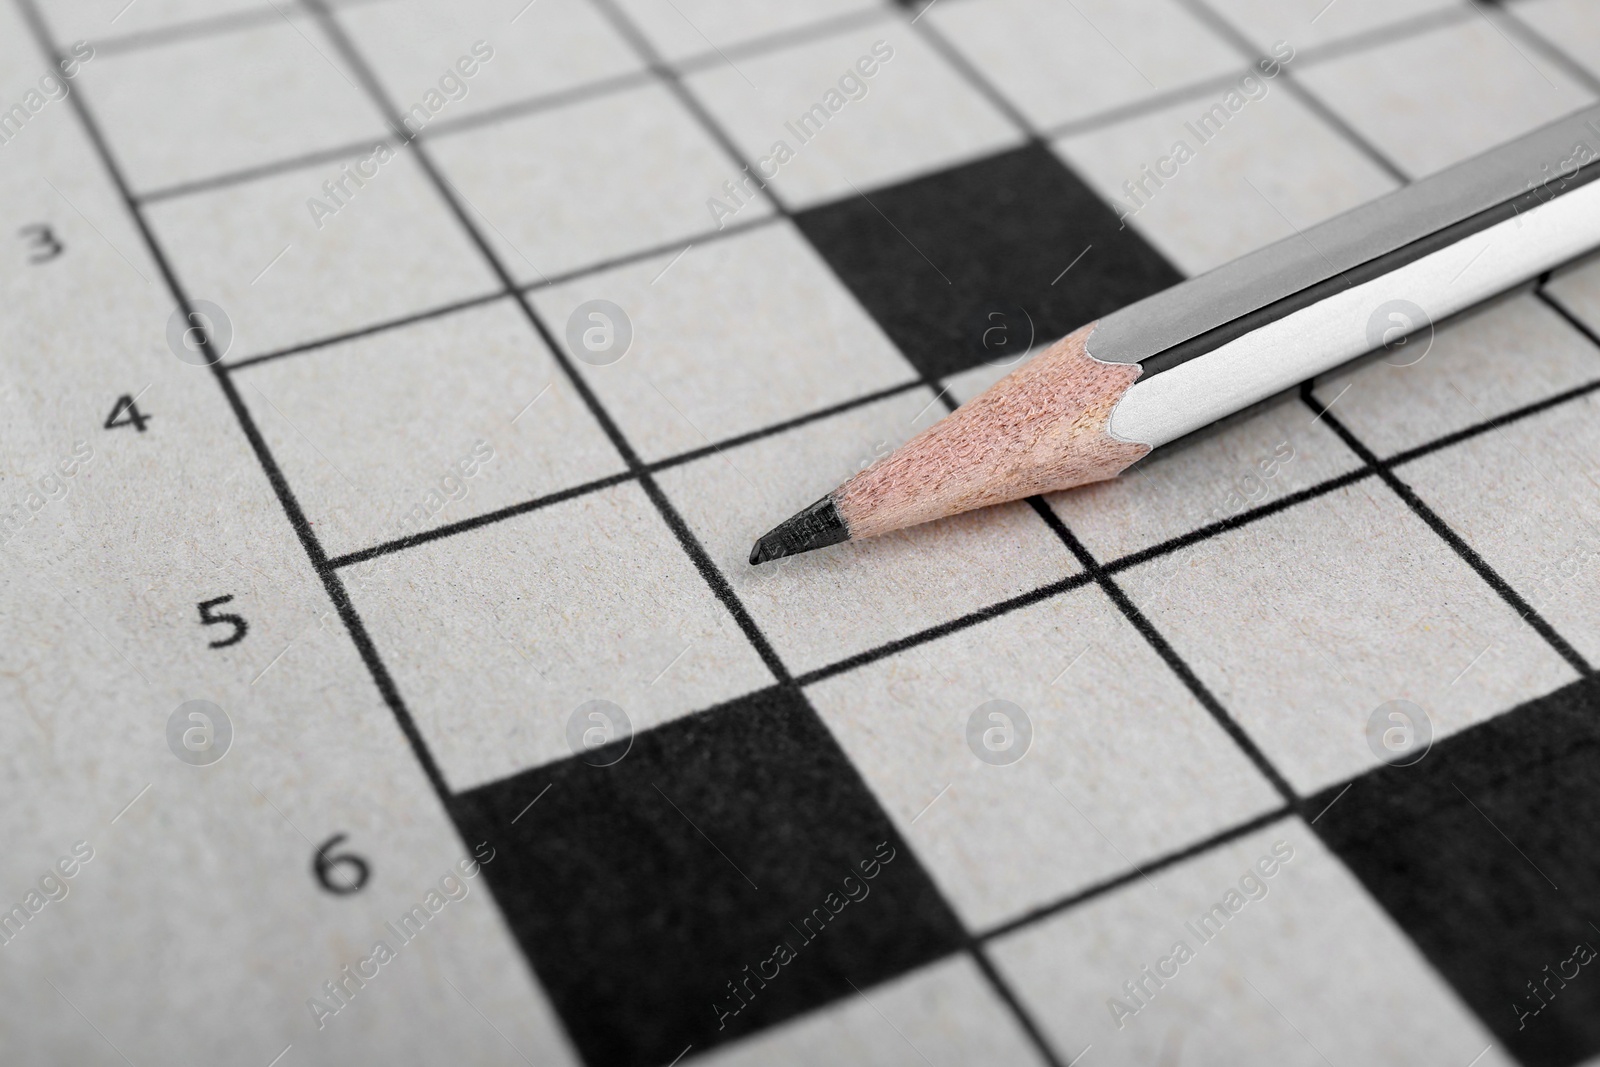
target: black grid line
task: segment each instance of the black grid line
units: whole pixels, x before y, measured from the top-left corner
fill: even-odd
[[[231,372],[258,364],[305,353],[383,333],[392,330],[437,319],[465,310],[483,306],[504,299],[505,293],[495,291],[437,306],[429,309],[298,344],[256,355],[225,362],[224,366]]]
[[[282,16],[268,1],[260,6],[223,14],[182,21],[148,29],[118,34],[92,41],[97,56],[123,54],[199,38],[212,37],[281,21]]]
[[[433,123],[412,134],[412,140],[421,137],[438,138],[514,120],[616,93],[620,93],[652,84],[653,80],[648,70],[637,69],[562,88],[487,108],[482,111],[449,118]]]
[[[1600,389],[1600,378],[1495,417],[1478,424],[1448,434],[1434,441],[1398,453],[1384,462],[1389,468],[1399,466],[1431,453],[1562,405],[1587,395]],[[1600,340],[1596,340],[1596,347],[1600,349]]]
[[[899,653],[1002,616],[1088,584],[1094,579],[1087,571],[1080,571],[1066,577],[883,644],[846,657],[797,677],[796,684],[804,687],[862,667]]]
[[[493,524],[634,480],[640,476],[639,472],[625,471],[575,485],[486,513],[334,557],[328,563],[336,569],[365,562],[406,549],[415,547]]]
[[[157,188],[136,195],[137,202],[144,206],[206,193],[290,172],[369,155],[384,145],[395,151],[405,143],[397,144],[393,137],[376,130],[373,136],[366,139],[321,149],[299,155],[277,159]]]
[[[675,241],[615,256],[544,277],[538,281],[521,285],[518,292],[529,294],[651,259],[675,251],[681,252],[684,244],[704,245],[752,231],[782,221],[782,216],[768,215],[729,224],[717,230],[710,230],[683,241]],[[227,362],[231,370],[290,356],[299,355],[359,338],[426,321],[464,309],[505,299],[509,294],[498,289],[492,292],[441,305],[422,311],[372,323],[346,331]]]
[[[637,471],[621,472],[547,494],[510,506],[348,553],[330,561],[331,566],[344,567],[494,523],[636,479],[644,474],[652,474],[686,464],[726,450],[766,438],[919,388],[924,384],[920,378],[865,394],[770,425],[659,460],[641,464]]]
[[[1009,981],[994,965],[983,942],[968,931],[967,936],[966,952],[1022,1029],[1032,1045],[1050,1067],[1056,1067],[1061,1061],[1042,1030],[1034,1020],[1031,1013],[1016,994]]]
[[[731,45],[715,47],[671,61],[671,65],[686,76],[729,63],[734,59],[750,58],[815,41],[891,18],[889,12],[877,7],[864,7],[860,10],[847,12],[775,32],[765,33]]]
[[[986,942],[998,939],[1032,926],[1091,901],[1139,880],[1211,851],[1299,813],[1299,805],[1285,805],[1267,811],[1195,842],[1170,851],[1129,869],[1076,891],[1056,901],[1037,907],[985,930],[978,937]]]
[[[1344,36],[1320,45],[1297,49],[1296,64],[1303,66],[1339,58],[1377,47],[1393,44],[1468,20],[1473,16],[1472,6],[1468,2],[1440,8],[1394,22],[1389,22]]]
[[[1102,128],[1156,113],[1170,107],[1208,97],[1236,86],[1239,78],[1251,71],[1249,67],[1238,67],[1199,81],[1142,96],[1136,99],[1088,116],[1067,120],[1044,128],[1040,131],[1042,137],[1048,140],[1058,140],[1093,132]]]
[[[1573,328],[1591,342],[1596,348],[1600,350],[1600,333],[1598,333],[1571,311],[1557,295],[1548,291],[1548,281],[1553,272],[1548,272],[1534,292],[1537,297],[1559,315]]]
[[[380,134],[374,137],[207,176],[167,186],[161,186],[138,194],[139,203],[147,204],[209,192],[299,169],[370,153],[381,143],[397,151],[418,140],[433,139],[514,120],[614,93],[623,92],[653,83],[650,71],[638,70],[611,76],[496,106],[477,113],[446,118],[415,132],[403,126],[398,133]]]

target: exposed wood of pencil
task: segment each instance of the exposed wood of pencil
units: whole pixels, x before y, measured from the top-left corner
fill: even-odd
[[[848,540],[862,539],[982,507],[1112,478],[1149,451],[1148,445],[1114,439],[1107,429],[1111,411],[1142,372],[1137,364],[1104,363],[1089,356],[1084,346],[1095,324],[1091,323],[1061,340],[932,427],[920,433],[880,463],[864,471],[762,537],[751,552],[752,564]]]

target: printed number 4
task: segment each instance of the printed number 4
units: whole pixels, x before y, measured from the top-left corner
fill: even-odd
[[[132,425],[141,433],[146,431],[145,424],[152,416],[141,413],[136,405],[134,397],[128,394],[123,394],[116,401],[104,424],[104,428],[109,429]]]
[[[212,613],[210,609],[216,606],[230,602],[235,598],[231,594],[198,603],[199,618],[203,625],[232,624],[233,633],[227,638],[210,642],[208,647],[215,649],[227,647],[237,643],[242,640],[248,631],[248,624],[244,618],[235,613]]]

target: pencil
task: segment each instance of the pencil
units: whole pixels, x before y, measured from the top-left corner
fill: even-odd
[[[1150,451],[1538,276],[1600,244],[1600,107],[1592,107],[1091,322],[1057,341],[974,399],[759,538],[751,551],[752,564],[885,533],[979,508],[1115,477]]]

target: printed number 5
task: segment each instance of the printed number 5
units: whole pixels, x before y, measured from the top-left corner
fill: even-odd
[[[208,648],[217,649],[233,645],[242,640],[248,631],[248,624],[244,618],[235,613],[212,613],[210,609],[216,606],[230,602],[234,599],[231,594],[198,603],[199,618],[203,625],[232,624],[233,633],[227,638],[210,642]]]
[[[55,258],[63,252],[64,246],[54,234],[50,226],[43,224],[30,224],[19,229],[18,234],[30,238],[30,247],[34,253],[28,261],[34,264],[42,264]]]

